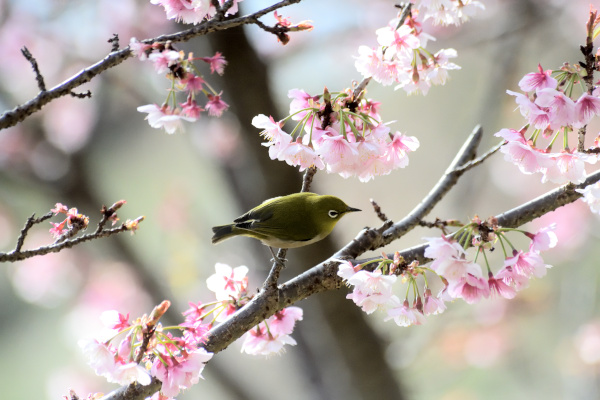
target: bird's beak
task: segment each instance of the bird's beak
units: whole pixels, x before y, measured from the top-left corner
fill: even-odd
[[[348,207],[346,211],[347,212],[354,212],[363,211],[361,210],[356,208]]]

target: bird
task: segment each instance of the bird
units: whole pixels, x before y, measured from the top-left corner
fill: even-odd
[[[276,262],[281,263],[272,248],[282,248],[286,249],[302,247],[314,243],[323,239],[330,234],[337,223],[347,213],[362,211],[349,206],[339,198],[329,195],[321,195],[309,192],[301,192],[269,199],[237,218],[230,224],[213,227],[212,243],[216,244],[235,236],[246,236],[259,240],[268,247]]]

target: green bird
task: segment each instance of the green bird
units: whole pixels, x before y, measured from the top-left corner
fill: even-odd
[[[341,218],[348,213],[362,210],[350,207],[340,199],[334,196],[304,192],[273,198],[268,200],[237,218],[231,224],[213,227],[212,243],[216,244],[235,236],[248,236],[259,240],[264,244],[268,246],[276,261],[278,261],[272,248],[295,248],[305,246],[316,242],[328,236]]]

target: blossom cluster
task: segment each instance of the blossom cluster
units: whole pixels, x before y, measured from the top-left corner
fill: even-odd
[[[191,335],[180,337],[174,336],[156,322],[171,305],[167,300],[155,308],[150,316],[144,316],[132,322],[129,321],[129,314],[125,315],[114,311],[106,311],[101,318],[109,332],[113,334],[111,339],[105,342],[94,339],[80,340],[79,344],[90,365],[98,375],[106,377],[108,381],[124,385],[134,382],[147,386],[154,376],[162,382],[161,391],[162,395],[169,398],[176,396],[182,390],[199,382],[205,363],[212,359],[212,353],[196,345],[198,340],[188,340]],[[124,336],[115,346],[112,342],[123,332]]]
[[[219,51],[213,57],[205,57],[195,58],[191,52],[186,57],[184,51],[177,51],[172,44],[156,43],[150,44],[139,42],[136,38],[132,38],[130,44],[133,54],[141,60],[148,60],[152,62],[157,73],[161,74],[166,73],[166,77],[171,81],[171,87],[168,91],[167,97],[162,106],[155,104],[144,105],[137,108],[139,112],[147,113],[147,120],[152,128],[163,128],[167,133],[172,134],[179,130],[184,130],[184,121],[193,122],[199,119],[203,111],[207,111],[210,116],[220,117],[229,106],[221,99],[222,92],[218,93],[207,83],[193,61],[202,61],[209,64],[211,73],[223,74],[227,62]],[[176,95],[179,91],[184,93],[186,98],[184,103],[177,103]],[[204,106],[199,105],[197,97],[201,93],[208,99]]]
[[[552,70],[544,70],[539,64],[538,71],[527,74],[519,81],[519,86],[524,93],[510,91],[506,92],[514,96],[520,112],[527,122],[522,129],[503,129],[495,134],[507,141],[500,151],[505,155],[506,160],[516,165],[523,174],[542,173],[542,182],[561,184],[569,182],[578,184],[584,182],[586,175],[585,164],[595,164],[598,160],[598,155],[577,147],[569,148],[569,134],[587,125],[596,116],[600,115],[600,88],[596,87],[591,93],[585,92],[575,99],[567,94],[573,91],[572,83],[581,80],[579,68],[564,66],[553,74]],[[552,151],[555,143],[560,138],[560,151]],[[542,138],[548,139],[549,143],[542,143]],[[526,137],[527,131],[531,131],[530,135]]]
[[[313,96],[300,89],[291,89],[287,95],[292,99],[289,116],[277,122],[272,118],[261,114],[253,118],[252,123],[255,127],[262,129],[261,133],[268,141],[264,145],[269,148],[269,158],[284,161],[290,165],[300,167],[300,171],[313,166],[344,177],[357,176],[360,181],[366,182],[376,176],[389,174],[392,170],[408,166],[408,153],[418,149],[419,142],[415,137],[407,136],[399,132],[392,133],[389,127],[381,121],[378,111],[380,103],[364,98],[362,92],[356,99],[350,88],[343,92],[330,93],[326,88],[322,96]],[[282,128],[288,120],[298,121],[291,134],[286,133]]]
[[[106,377],[108,381],[124,385],[133,382],[148,386],[153,376],[163,382],[160,390],[162,397],[173,398],[181,391],[199,382],[205,364],[214,356],[204,348],[208,333],[215,323],[222,322],[251,299],[247,290],[248,285],[247,266],[241,266],[234,268],[224,264],[216,263],[214,274],[207,278],[207,287],[214,293],[216,300],[210,303],[189,303],[189,308],[183,312],[184,322],[176,326],[163,327],[158,321],[170,306],[169,302],[165,301],[154,309],[150,316],[144,316],[134,321],[130,321],[129,314],[123,314],[113,310],[104,312],[101,319],[107,330],[100,335],[109,339],[104,341],[93,339],[81,340],[79,344],[90,364],[97,374]],[[282,351],[285,345],[297,344],[291,336],[295,322],[302,319],[302,310],[297,307],[289,307],[281,310],[246,333],[242,338],[242,352],[254,355],[266,355]],[[172,329],[179,333],[173,336]]]
[[[50,210],[55,216],[59,214],[65,214],[66,218],[62,222],[58,223],[50,222],[53,227],[49,231],[55,239],[57,239],[70,232],[77,232],[88,227],[89,221],[89,217],[78,212],[77,208],[68,208],[67,206],[60,203],[56,203],[55,208]],[[113,225],[118,219],[114,213]]]
[[[378,263],[377,267],[372,271],[365,269],[366,264],[355,266],[346,261],[340,263],[338,273],[353,290],[347,297],[352,300],[368,314],[380,309],[386,312],[385,320],[393,319],[399,326],[419,325],[425,322],[426,316],[442,313],[446,308],[445,302],[460,298],[470,304],[478,302],[495,294],[508,299],[515,298],[516,292],[528,286],[530,278],[543,277],[551,266],[544,263],[540,253],[556,245],[555,225],[544,228],[535,233],[499,228],[493,218],[483,222],[476,217],[471,223],[463,227],[450,238],[445,236],[437,238],[428,238],[428,246],[425,251],[425,256],[433,260],[429,267],[419,266],[417,262],[407,265],[397,253],[393,260],[386,258],[374,260],[367,264]],[[500,242],[504,251],[504,265],[494,274],[491,269],[485,252],[493,249],[493,242]],[[522,233],[530,239],[528,251],[517,250],[505,236],[510,231]],[[443,283],[441,291],[434,297],[428,284],[427,273],[436,275]],[[393,288],[399,277],[408,286],[405,299],[401,301],[394,293]],[[476,258],[482,254],[488,271],[486,275]],[[476,255],[474,259],[469,257],[466,250],[467,246],[476,248]],[[425,284],[421,296],[417,282],[417,277],[423,277]],[[411,289],[414,294],[412,302],[408,300]],[[513,251],[507,251],[507,245],[511,247]]]
[[[475,0],[421,0],[415,2],[415,5],[423,15],[424,20],[432,19],[435,24],[448,25],[459,25],[467,21],[476,14],[478,9],[482,10],[486,7],[480,2]]]
[[[458,24],[472,15],[477,8],[483,8],[480,2],[474,1],[463,1],[443,0],[441,1],[422,1],[413,7],[411,13],[402,21],[400,13],[385,26],[376,31],[378,47],[371,47],[363,45],[359,47],[355,63],[356,70],[366,78],[371,78],[385,86],[395,84],[395,90],[402,88],[409,94],[420,93],[426,95],[432,85],[444,85],[448,78],[448,71],[461,68],[449,60],[458,57],[455,49],[443,49],[433,54],[426,49],[427,43],[435,38],[425,32],[422,27],[421,11],[425,19],[433,18],[437,23],[450,24]]]
[[[280,352],[286,344],[295,345],[295,341],[290,335],[293,330],[295,322],[302,319],[302,309],[295,307],[288,307],[279,311],[244,334],[240,339],[242,343],[241,351],[253,355],[267,355]],[[247,292],[248,279],[246,275],[249,269],[245,266],[233,268],[225,264],[218,263],[214,266],[216,272],[207,279],[207,287],[215,293],[218,305],[213,312],[217,322],[222,321],[246,303],[250,298]]]
[[[168,19],[189,24],[197,24],[201,22],[206,18],[211,18],[216,14],[217,10],[212,0],[150,0],[151,4],[159,5],[164,8]],[[243,0],[233,0],[231,7],[227,9],[225,15],[232,15],[238,13],[238,3]],[[218,0],[218,3],[221,8],[226,4],[227,0]]]

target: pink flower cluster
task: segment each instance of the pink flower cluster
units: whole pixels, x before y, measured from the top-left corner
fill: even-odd
[[[486,8],[481,2],[474,0],[422,0],[420,1],[416,1],[416,6],[423,15],[423,20],[433,19],[436,24],[449,25],[459,25],[467,21],[476,14],[477,10]]]
[[[250,300],[247,290],[248,282],[248,268],[244,266],[233,268],[225,264],[217,263],[215,266],[215,274],[211,275],[207,280],[207,285],[208,289],[214,292],[217,301],[213,312],[215,321],[219,322],[223,321]]]
[[[487,279],[484,275],[481,266],[468,258],[464,247],[455,240],[445,237],[428,239],[429,245],[425,251],[425,256],[434,260],[429,267],[448,283],[442,292],[452,299],[461,298],[471,305],[494,294],[509,299],[514,298],[517,291],[527,287],[531,278],[545,276],[547,268],[552,267],[544,263],[539,253],[555,246],[557,242],[557,238],[554,232],[555,224],[542,229],[535,234],[524,232],[531,240],[528,251],[517,250],[513,248],[511,256],[505,253],[504,266],[494,275],[487,264]],[[511,244],[504,237],[506,231],[501,228],[493,227],[494,232],[488,233],[487,240],[482,240],[481,236],[473,236],[472,243],[477,249],[477,254],[484,253],[496,239]],[[478,220],[477,225],[483,225]]]
[[[129,323],[129,314],[124,315],[114,311],[107,311],[102,315],[102,319],[108,329],[116,334],[112,339],[106,342],[100,342],[94,339],[78,341],[89,363],[98,375],[106,377],[108,381],[124,385],[134,382],[144,385],[148,385],[154,376],[162,382],[161,392],[164,397],[171,398],[175,397],[180,391],[198,383],[205,364],[212,358],[212,353],[207,352],[203,347],[197,347],[198,340],[190,341],[185,337],[173,337],[170,332],[165,334],[160,324],[154,326],[153,317],[144,316],[133,323]],[[111,342],[119,333],[127,333],[116,347]],[[169,306],[169,302],[164,302],[157,308],[161,308],[160,313],[164,313]],[[144,354],[139,354],[142,343],[147,343]]]
[[[302,320],[302,309],[295,307],[289,307],[283,309],[247,332],[240,339],[242,343],[241,351],[253,355],[266,355],[280,352],[286,344],[295,345],[295,341],[290,335],[294,329],[295,321]],[[248,280],[247,275],[248,269],[245,265],[233,268],[225,264],[216,263],[215,268],[216,272],[207,279],[207,287],[215,293],[217,301],[216,305],[212,312],[215,316],[215,321],[222,321],[250,300],[247,291]]]
[[[296,345],[296,342],[290,335],[293,331],[296,321],[302,320],[303,312],[301,308],[292,306],[283,309],[245,333],[241,338],[242,342],[241,352],[253,355],[268,355],[281,352],[285,345]]]
[[[574,100],[567,94],[573,91],[573,83],[580,80],[578,68],[565,66],[555,74],[558,79],[553,78],[551,69],[544,71],[540,64],[538,71],[525,75],[518,84],[524,93],[510,91],[506,92],[514,96],[519,109],[526,122],[525,127],[519,130],[511,129],[502,129],[494,135],[506,140],[505,145],[500,149],[506,160],[518,166],[519,170],[524,174],[542,173],[542,182],[548,181],[558,184],[584,182],[586,175],[585,165],[598,162],[598,155],[586,152],[582,149],[568,148],[569,133],[586,126],[596,116],[600,115],[600,88],[595,88],[592,93],[584,93]],[[562,149],[556,153],[551,151],[555,141],[561,136]],[[545,147],[540,144],[541,137],[550,139]],[[528,130],[534,130],[529,137],[525,136]]]
[[[218,51],[213,57],[194,58],[191,52],[186,58],[183,52],[175,50],[171,44],[166,45],[162,43],[145,44],[132,37],[130,45],[133,54],[142,60],[150,60],[153,64],[157,73],[165,74],[172,83],[165,101],[162,106],[155,104],[144,105],[137,108],[139,112],[147,113],[147,119],[151,127],[159,129],[163,128],[167,133],[172,134],[185,128],[183,122],[192,122],[197,121],[203,111],[207,111],[210,116],[220,117],[229,106],[220,98],[222,93],[218,93],[207,83],[192,61],[200,60],[209,64],[211,73],[223,74],[226,61]],[[183,92],[186,96],[186,102],[177,104],[176,97],[176,92]],[[198,104],[197,96],[201,92],[208,100],[203,107]]]
[[[403,88],[408,94],[419,93],[426,95],[432,85],[444,85],[448,78],[448,71],[461,68],[449,60],[458,56],[454,49],[443,49],[434,54],[425,49],[428,41],[435,39],[423,31],[418,15],[418,10],[413,9],[412,13],[399,27],[400,15],[390,21],[386,27],[376,30],[378,46],[373,48],[364,45],[359,47],[355,65],[356,69],[366,78],[371,78],[385,86],[395,84],[395,89]]]
[[[72,208],[70,209],[66,206],[60,203],[56,203],[55,208],[50,210],[56,215],[61,213],[66,215],[66,217],[62,222],[58,223],[49,222],[53,226],[49,231],[55,239],[57,239],[71,231],[74,230],[78,231],[87,228],[89,221],[89,217],[78,212],[77,208]],[[113,225],[116,221],[113,218]],[[118,219],[114,213],[114,218]]]
[[[252,123],[255,127],[262,129],[261,133],[268,141],[264,145],[269,148],[269,158],[284,161],[292,166],[299,166],[301,171],[312,166],[333,173],[337,173],[343,177],[357,176],[359,180],[365,182],[377,176],[389,174],[393,169],[406,167],[409,161],[408,154],[418,148],[420,142],[414,137],[406,136],[399,132],[391,133],[389,127],[381,121],[378,111],[379,103],[362,98],[354,99],[352,92],[330,93],[326,90],[322,96],[312,96],[303,90],[293,89],[287,94],[292,100],[290,107],[290,116],[278,122],[262,114],[253,118]],[[288,119],[298,121],[291,135],[281,129]]]
[[[197,24],[201,22],[206,18],[210,18],[214,16],[217,10],[211,0],[150,0],[151,4],[160,5],[164,8],[168,19],[190,24]],[[238,3],[243,0],[233,0],[232,6],[226,11],[226,15],[232,15],[238,13]],[[219,5],[222,7],[226,2],[226,0],[218,0]]]
[[[433,296],[429,288],[424,289],[423,299],[415,293],[415,298],[411,306],[407,298],[402,302],[393,292],[393,288],[397,281],[397,271],[401,260],[397,258],[391,260],[385,258],[373,261],[380,263],[374,271],[365,270],[363,265],[353,265],[347,261],[341,261],[339,266],[338,273],[353,290],[346,298],[353,300],[368,315],[380,309],[386,313],[385,321],[392,319],[400,326],[420,325],[426,321],[425,316],[442,313],[446,308],[442,298]],[[425,272],[416,265],[406,266],[401,275],[403,280],[412,285],[416,284],[415,277]]]
[[[555,225],[541,229],[536,234],[520,231],[531,240],[528,251],[513,249],[512,254],[506,256],[503,267],[494,275],[487,264],[487,277],[484,276],[481,266],[469,258],[463,245],[455,240],[443,236],[439,238],[429,238],[425,256],[434,260],[429,267],[420,267],[416,261],[409,265],[397,254],[392,261],[385,256],[381,259],[372,260],[368,264],[379,263],[373,271],[365,269],[367,264],[353,266],[349,261],[341,261],[337,273],[353,290],[346,298],[353,300],[368,315],[380,309],[386,313],[385,320],[394,320],[398,326],[420,325],[426,321],[426,316],[440,314],[446,309],[445,302],[460,298],[468,303],[472,304],[496,294],[507,299],[515,298],[516,292],[528,286],[529,280],[534,277],[543,277],[550,266],[544,263],[540,253],[556,245]],[[504,236],[509,229],[499,228],[492,218],[484,223],[475,217],[474,221],[460,230],[462,240],[477,248],[477,254],[483,254],[496,240],[500,240],[504,249],[504,242],[509,243]],[[445,284],[437,296],[433,296],[426,276],[427,272],[432,272]],[[399,274],[403,283],[407,284],[406,298],[402,301],[393,293]],[[425,286],[421,295],[416,281],[419,276],[424,276]],[[414,294],[413,302],[409,302],[408,296],[411,289]]]

